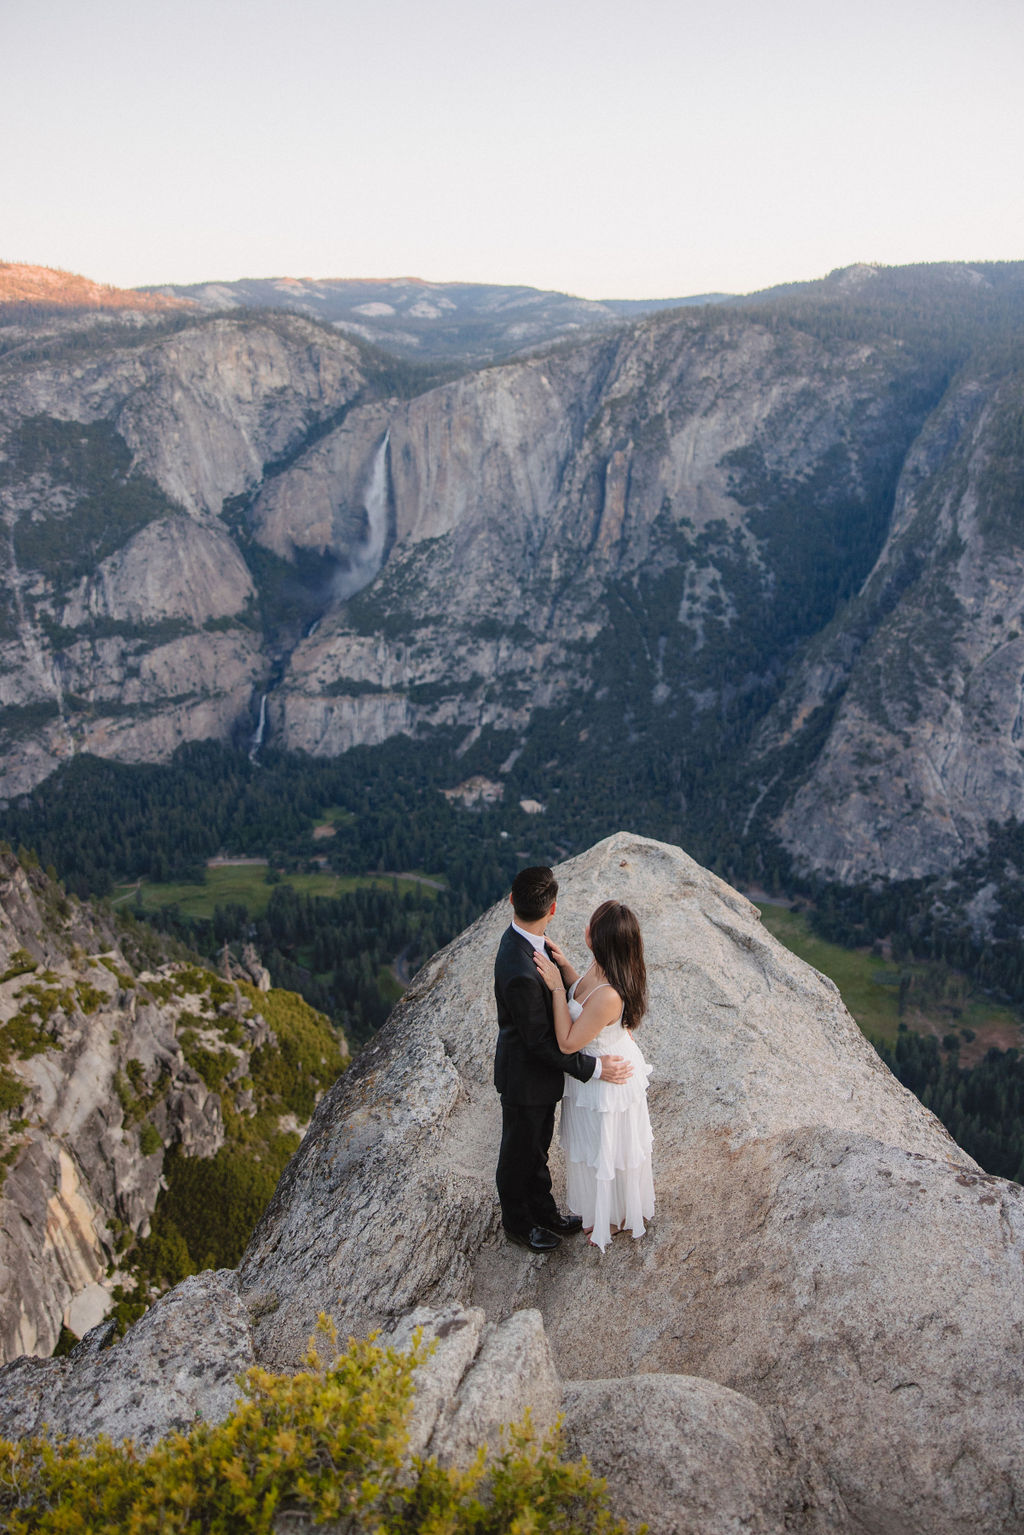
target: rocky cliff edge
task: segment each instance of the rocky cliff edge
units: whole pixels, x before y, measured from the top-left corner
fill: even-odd
[[[849,1017],[833,985],[772,941],[749,903],[674,847],[619,833],[561,867],[556,934],[579,962],[586,916],[611,894],[636,908],[646,937],[652,1004],[640,1038],[654,1069],[650,1100],[655,1139],[657,1212],[643,1241],[620,1236],[603,1257],[576,1238],[545,1258],[509,1246],[500,1233],[493,1181],[500,1111],[489,1080],[494,1030],[490,966],[509,908],[497,906],[428,964],[379,1037],[323,1100],[236,1273],[201,1276],[163,1300],[118,1348],[68,1361],[18,1362],[0,1377],[0,1431],[70,1420],[73,1397],[99,1376],[137,1380],[136,1426],[147,1411],[150,1438],[162,1422],[134,1340],[146,1324],[169,1379],[188,1352],[194,1365],[187,1411],[220,1411],[226,1357],[294,1368],[321,1309],[354,1334],[379,1326],[404,1338],[417,1318],[442,1340],[420,1390],[420,1443],[455,1458],[531,1403],[543,1423],[562,1405],[570,1448],[588,1453],[622,1512],[665,1531],[1005,1532],[1017,1527],[1024,1496],[1022,1448],[1024,1196],[1018,1186],[984,1175],[884,1068]],[[94,1406],[82,1428],[102,1428]]]

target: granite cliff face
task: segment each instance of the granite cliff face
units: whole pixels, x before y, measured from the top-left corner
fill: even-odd
[[[283,1042],[268,1022],[277,992],[264,997],[270,978],[253,967],[261,988],[241,986],[195,966],[127,958],[114,925],[61,891],[47,876],[0,851],[0,1359],[51,1353],[63,1324],[80,1337],[111,1311],[115,1287],[133,1288],[126,1248],[146,1234],[167,1172],[167,1156],[210,1159],[230,1138],[229,1114],[243,1122],[269,1107],[261,1099],[257,1061],[277,1052]],[[299,1127],[292,1118],[281,1127],[292,1133]]]
[[[904,877],[946,868],[985,843],[987,820],[1011,817],[1021,798],[1022,557],[1016,519],[1020,387],[1014,349],[1024,310],[1018,266],[881,271],[865,267],[752,303],[663,313],[438,385],[297,314],[129,315],[26,341],[23,324],[0,357],[0,448],[7,579],[0,648],[0,796],[22,794],[79,750],[135,761],[164,759],[186,739],[248,742],[265,698],[268,740],[317,755],[448,727],[470,742],[487,729],[500,738],[491,772],[535,741],[537,763],[572,764],[584,742],[593,780],[624,744],[694,827],[713,821],[715,843],[781,841],[798,866],[843,878]]]
[[[423,395],[388,416],[390,549],[381,575],[356,601],[326,612],[314,635],[297,647],[271,702],[273,726],[287,746],[324,753],[439,724],[522,731],[535,709],[560,706],[630,674],[663,717],[669,738],[699,709],[706,630],[770,618],[776,532],[756,530],[742,486],[742,458],[756,442],[771,445],[759,472],[800,481],[819,475],[842,443],[842,463],[831,465],[831,494],[846,497],[852,516],[878,476],[887,399],[910,386],[904,356],[896,346],[822,348],[803,336],[777,338],[765,327],[729,318],[708,331],[706,322],[649,322],[619,341],[489,371]],[[377,410],[352,413],[338,433],[285,473],[253,506],[254,537],[282,549],[282,506],[319,499],[328,480],[342,502],[354,502],[384,427]],[[622,588],[642,611],[630,655],[609,678],[606,641]],[[728,576],[738,566],[748,590],[745,612]]]
[[[456,1462],[530,1404],[543,1425],[564,1409],[569,1443],[609,1478],[613,1504],[659,1531],[839,1531],[918,1535],[1010,1531],[1021,1503],[1020,1354],[1024,1206],[1020,1187],[982,1174],[929,1113],[889,1075],[845,1011],[834,987],[766,935],[754,907],[675,848],[621,833],[561,867],[558,936],[579,957],[583,924],[596,903],[613,892],[636,908],[644,930],[652,989],[642,1045],[655,1069],[651,1093],[657,1212],[641,1242],[618,1237],[603,1257],[576,1239],[545,1258],[511,1247],[500,1235],[493,1177],[500,1111],[490,1080],[494,1024],[489,972],[508,906],[496,907],[428,964],[379,1037],[323,1100],[237,1271],[192,1279],[158,1304],[122,1345],[99,1353],[100,1334],[71,1361],[20,1361],[0,1375],[0,1431],[30,1432],[43,1421],[85,1432],[137,1431],[145,1442],[196,1414],[222,1415],[229,1362],[295,1367],[320,1309],[334,1314],[342,1331],[384,1327],[401,1343],[421,1321],[440,1344],[420,1387],[414,1442]]]
[[[188,739],[226,738],[249,722],[255,691],[269,668],[252,610],[256,592],[251,573],[221,516],[225,501],[244,492],[359,392],[363,381],[350,345],[293,316],[264,322],[175,320],[164,328],[80,330],[34,349],[14,345],[0,362],[0,486],[3,496],[5,591],[0,643],[0,698],[3,704],[0,791],[9,795],[30,787],[71,754],[83,750],[128,761],[160,759]]]
[[[915,878],[951,868],[985,842],[987,823],[1019,816],[1024,787],[1024,554],[1019,515],[1022,458],[1020,378],[980,369],[956,380],[909,453],[897,486],[892,524],[876,565],[844,619],[816,642],[777,715],[785,733],[818,708],[834,711],[833,723],[814,770],[778,818],[783,838],[803,863],[846,879],[891,874]]]

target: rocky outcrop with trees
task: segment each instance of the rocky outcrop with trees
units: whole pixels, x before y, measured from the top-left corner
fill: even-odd
[[[228,980],[187,961],[168,959],[152,931],[97,912],[66,893],[30,859],[0,849],[0,1357],[48,1355],[58,1343],[71,1344],[113,1312],[122,1323],[141,1313],[160,1290],[211,1260],[235,1261],[320,1095],[345,1063],[345,1040],[296,995],[263,989],[239,973]]]

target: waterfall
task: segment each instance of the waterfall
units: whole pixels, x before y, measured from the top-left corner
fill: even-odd
[[[345,600],[369,584],[381,567],[388,531],[388,510],[389,490],[387,460],[390,433],[388,429],[375,455],[368,482],[363,503],[367,518],[366,533],[362,544],[349,554],[349,569],[340,573],[336,580],[335,593],[338,600]]]
[[[252,738],[249,754],[250,761],[255,761],[262,745],[265,733],[266,721],[266,709],[267,693],[261,694],[259,715],[256,730]]]

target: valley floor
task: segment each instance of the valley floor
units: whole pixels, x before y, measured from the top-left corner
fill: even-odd
[[[1005,1050],[1024,1047],[1024,1024],[1019,1010],[988,999],[960,972],[942,964],[922,961],[894,962],[884,943],[870,948],[847,949],[815,935],[805,910],[796,905],[764,900],[757,902],[765,928],[792,952],[833,980],[862,1031],[872,1040],[893,1044],[903,1028],[944,1042],[955,1036],[960,1067],[968,1068],[980,1062],[990,1048]]]

